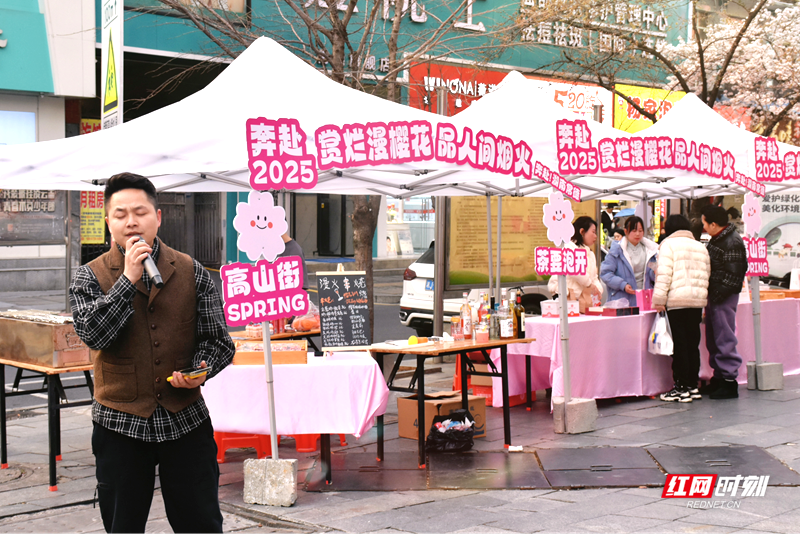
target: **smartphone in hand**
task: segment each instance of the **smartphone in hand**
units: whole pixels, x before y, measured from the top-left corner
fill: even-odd
[[[204,368],[190,368],[179,371],[182,374],[183,378],[190,379],[198,378],[204,376],[213,369],[211,366],[208,366]],[[167,378],[168,382],[172,381],[173,376]]]

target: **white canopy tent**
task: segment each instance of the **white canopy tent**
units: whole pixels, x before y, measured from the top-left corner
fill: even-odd
[[[540,161],[556,172],[556,120],[576,118],[573,114],[541,96],[520,73],[510,73],[497,89],[454,118],[446,118],[377,98],[335,83],[272,40],[262,37],[255,42],[205,89],[177,103],[114,128],[79,137],[41,143],[0,147],[0,188],[87,190],[97,188],[111,175],[127,170],[149,176],[161,192],[250,191],[245,124],[247,119],[259,117],[297,119],[307,136],[307,153],[317,153],[313,135],[320,125],[423,120],[435,127],[440,123],[448,123],[477,132],[481,129],[527,143],[533,152],[533,161]],[[551,185],[538,180],[528,181],[439,160],[413,163],[321,171],[314,193],[355,194],[379,194],[405,198],[416,195],[457,196],[466,195],[545,196],[551,192]],[[645,200],[657,197],[688,198],[716,194],[713,187],[732,186],[720,180],[692,173],[639,171],[575,177],[571,180],[586,192],[582,199],[617,198]],[[630,137],[625,133],[594,122],[587,124],[595,144],[602,138]],[[275,83],[275,73],[289,73],[289,83]]]
[[[256,117],[297,119],[306,134],[308,153],[316,153],[313,135],[317,128],[326,124],[342,125],[358,122],[427,120],[434,128],[440,122],[471,128],[475,133],[482,128],[494,134],[525,141],[533,151],[533,157],[554,170],[558,169],[555,148],[555,120],[576,118],[573,114],[534,91],[529,80],[514,71],[492,92],[455,117],[447,118],[384,100],[337,84],[272,40],[264,36],[255,42],[206,88],[177,103],[111,129],[62,140],[0,147],[0,188],[32,188],[70,190],[91,190],[96,183],[127,169],[150,177],[160,191],[189,192],[214,191],[245,191],[250,189],[245,142],[245,120]],[[439,161],[321,171],[314,192],[341,194],[382,194],[402,198],[417,195],[461,196],[478,194],[523,195],[546,195],[551,186],[538,180],[527,181]],[[720,182],[703,176],[656,176],[652,173],[635,172],[631,173],[574,177],[573,181],[585,190],[584,199],[613,197],[634,199],[670,195],[677,189]],[[629,135],[598,123],[589,123],[593,139],[624,137]],[[291,73],[288,83],[275,83],[275,72]],[[667,181],[672,191],[657,187]]]

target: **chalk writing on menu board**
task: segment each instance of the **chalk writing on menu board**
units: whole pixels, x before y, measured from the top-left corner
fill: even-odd
[[[368,348],[371,343],[368,303],[369,297],[367,290],[365,272],[320,272],[317,276],[318,293],[320,305],[320,315],[322,346],[323,350],[331,350],[337,348]]]

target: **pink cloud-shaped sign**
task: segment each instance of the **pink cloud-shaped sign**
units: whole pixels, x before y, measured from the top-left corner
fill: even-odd
[[[285,212],[282,207],[274,205],[272,194],[251,191],[247,202],[238,203],[233,223],[234,227],[239,234],[237,245],[238,249],[244,252],[251,261],[257,261],[261,256],[269,262],[274,262],[276,257],[285,250],[285,244],[281,236],[289,230],[285,217]]]
[[[745,233],[750,236],[756,237],[761,228],[762,223],[761,218],[761,207],[759,201],[753,193],[747,193],[742,208],[742,216],[745,228]]]
[[[574,217],[574,213],[570,202],[563,197],[562,193],[558,192],[554,192],[549,195],[549,203],[544,205],[544,210],[543,223],[547,229],[547,238],[557,246],[560,246],[564,243],[568,243],[573,236],[574,232],[572,221]]]

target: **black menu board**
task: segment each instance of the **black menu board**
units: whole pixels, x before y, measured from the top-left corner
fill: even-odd
[[[367,349],[372,344],[370,329],[368,305],[371,297],[367,292],[366,273],[362,271],[352,271],[348,272],[317,272],[317,280],[319,303],[322,350],[338,350]]]

